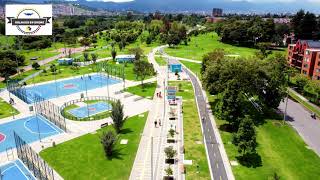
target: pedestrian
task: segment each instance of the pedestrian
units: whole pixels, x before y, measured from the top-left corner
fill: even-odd
[[[91,80],[91,76],[89,74],[89,80]]]
[[[83,80],[83,76],[81,76],[81,80]]]
[[[157,121],[155,119],[154,124],[156,128],[157,126]]]
[[[159,126],[161,126],[161,119],[159,119]]]
[[[157,91],[157,97],[159,97],[159,93]]]

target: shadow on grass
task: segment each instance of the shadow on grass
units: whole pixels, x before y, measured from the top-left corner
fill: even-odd
[[[242,156],[237,156],[236,158],[241,165],[248,167],[254,167],[252,168],[260,167],[262,166],[262,162],[261,157],[259,154],[255,153],[247,153],[249,154],[245,154]]]
[[[111,156],[109,156],[105,157],[109,160],[118,159],[119,160],[123,160],[122,156],[125,154],[121,153],[122,149],[125,149],[123,148],[116,148],[118,149],[114,149]]]
[[[120,133],[123,134],[128,134],[134,132],[129,128],[125,128],[127,129],[122,129]]]
[[[222,131],[230,133],[235,133],[236,131],[236,129],[231,125],[226,123],[224,124],[223,124],[219,126],[219,130]]]

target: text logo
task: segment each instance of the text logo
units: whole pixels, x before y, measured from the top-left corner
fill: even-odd
[[[6,35],[52,35],[52,5],[37,5],[32,4],[28,5],[6,5]]]

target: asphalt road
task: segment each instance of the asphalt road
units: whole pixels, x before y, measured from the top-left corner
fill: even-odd
[[[320,123],[319,119],[315,120],[311,118],[311,114],[312,113],[307,110],[300,104],[290,99],[288,100],[287,113],[287,121],[292,127],[296,129],[296,130],[303,139],[307,145],[311,148],[320,156]],[[280,111],[284,112],[285,107],[285,103],[283,102],[282,102],[279,107]]]
[[[201,87],[195,76],[187,69],[183,67],[183,71],[187,73],[189,76],[191,81],[192,81],[195,91],[197,102],[199,109],[199,113],[201,117],[204,117],[204,121],[202,123],[203,130],[206,141],[205,144],[207,148],[209,157],[209,162],[211,166],[210,166],[214,180],[226,180],[228,179],[219,148],[219,144],[217,142],[214,132],[212,124],[210,120],[209,114],[210,112],[208,111],[206,101]],[[169,61],[173,63],[180,63],[176,60],[171,58]]]

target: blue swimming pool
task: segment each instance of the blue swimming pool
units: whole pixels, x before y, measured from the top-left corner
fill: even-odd
[[[2,176],[1,180],[36,180],[36,179],[33,175],[27,168],[20,160],[15,160],[17,161],[13,161],[1,166],[0,168],[1,172],[0,176]]]
[[[33,143],[31,142],[39,141],[39,135],[41,139],[45,138],[62,133],[63,133],[63,131],[47,120],[43,117],[38,115],[36,116],[32,116],[2,124],[0,124],[0,152],[6,151],[7,148],[15,148],[15,144],[13,132],[14,131],[24,140],[28,143]]]
[[[104,102],[98,102],[98,103],[87,105],[89,106],[85,106],[73,109],[68,111],[71,114],[76,117],[80,118],[80,119],[88,117],[88,115],[91,116],[107,111],[111,110],[112,108],[111,104]]]
[[[33,100],[34,94],[41,96],[42,98],[49,99],[68,95],[76,93],[85,91],[86,89],[90,90],[105,86],[110,85],[116,84],[122,82],[119,80],[107,77],[107,76],[100,74],[96,74],[90,76],[86,75],[85,77],[79,77],[77,78],[54,82],[40,85],[31,86],[26,88],[27,99],[27,103],[29,104],[33,103]]]

